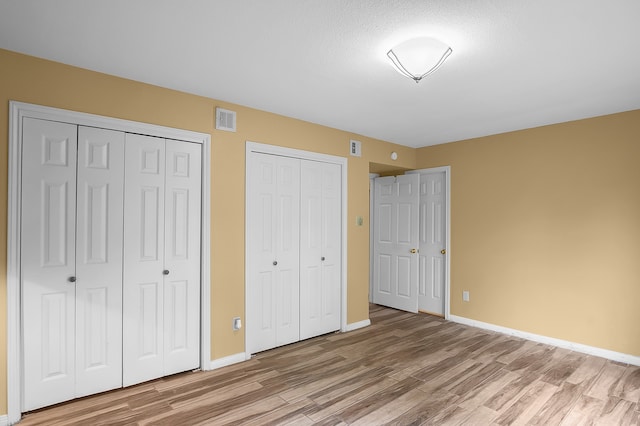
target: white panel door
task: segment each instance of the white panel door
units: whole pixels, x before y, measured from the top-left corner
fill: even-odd
[[[301,166],[301,188],[300,275],[300,338],[305,339],[338,330],[340,325],[341,258],[341,165],[303,160]]]
[[[420,272],[419,295],[419,310],[438,315],[444,315],[445,295],[445,280],[446,232],[446,181],[444,172],[421,174],[420,193]]]
[[[253,353],[294,342],[299,340],[299,284],[300,160],[292,158],[256,153],[250,153],[247,168],[251,172],[246,206],[248,239],[247,250],[247,299],[246,314],[247,352]]]
[[[167,140],[166,145],[165,235],[164,262],[166,274],[164,280],[164,351],[165,363],[163,376],[197,368],[199,364],[200,344],[200,241],[201,183],[201,148],[200,144]]]
[[[116,388],[122,387],[122,286],[123,214],[124,150],[124,132],[84,127],[78,127],[77,197],[76,288],[76,397],[83,396]]]
[[[23,122],[22,181],[22,248],[21,252],[22,270],[23,377],[24,383],[23,410],[27,411],[74,398],[76,377],[75,364],[75,287],[76,167],[77,129],[75,125],[25,118]]]
[[[412,312],[418,312],[418,274],[419,196],[420,176],[411,174],[394,177],[375,178],[375,199],[374,203],[376,223],[374,230],[374,303]]]
[[[124,262],[123,304],[123,385],[127,386],[160,377],[164,369],[164,289],[163,284],[164,280],[165,202],[165,139],[132,134],[127,134],[125,145],[125,183]]]

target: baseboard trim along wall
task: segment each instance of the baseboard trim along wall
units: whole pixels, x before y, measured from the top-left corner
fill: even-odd
[[[454,315],[450,315],[448,320],[458,323],[478,328],[489,330],[537,342],[575,351],[608,359],[615,361],[633,365],[640,366],[640,357],[591,346],[550,337],[531,333],[500,326],[471,319]]]
[[[246,361],[251,359],[251,355],[246,353],[247,352],[243,352],[210,361],[208,370],[212,370],[224,367]],[[369,326],[372,322],[369,319],[361,321],[355,323],[347,324],[343,332],[347,332],[352,331]],[[2,419],[0,416],[0,426],[3,426]]]
[[[224,367],[238,363],[243,362],[250,359],[250,355],[243,352],[210,361],[209,365],[209,369],[212,370]]]
[[[366,319],[361,321],[349,324],[347,324],[343,331],[344,332],[354,331],[355,330],[366,327],[371,325],[371,323],[370,319]]]
[[[0,415],[0,426],[7,426],[11,423],[9,423],[8,415]]]

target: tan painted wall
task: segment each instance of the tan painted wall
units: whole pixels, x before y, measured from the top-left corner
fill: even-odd
[[[623,113],[419,149],[417,163],[419,167],[451,166],[452,191],[451,202],[451,314],[507,327],[634,355],[640,355],[640,110]],[[470,302],[462,302],[462,290],[470,290]]]
[[[6,51],[0,50],[0,158],[0,166],[5,172],[0,174],[0,223],[6,223],[8,132],[8,101],[12,100],[208,133],[212,135],[211,260],[211,347],[212,360],[244,351],[244,333],[231,331],[231,317],[244,315],[244,218],[245,140],[348,157],[350,138],[362,141],[363,155],[362,159],[348,158],[348,323],[368,319],[368,284],[369,210],[368,187],[369,162],[394,165],[398,167],[415,168],[415,150],[325,127],[256,110],[93,72]],[[0,414],[6,413],[6,323],[4,319],[0,324]],[[6,319],[6,226],[0,226],[0,317]],[[237,134],[214,130],[214,112],[216,105],[237,111]],[[356,215],[365,217],[364,227],[356,227]],[[399,159],[393,163],[389,158],[390,151],[398,151]]]

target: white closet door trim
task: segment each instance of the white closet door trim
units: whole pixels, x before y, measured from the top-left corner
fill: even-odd
[[[341,165],[342,174],[341,178],[342,192],[342,234],[342,262],[341,285],[341,331],[348,331],[347,322],[347,198],[347,159],[342,157],[283,147],[278,146],[246,141],[246,147],[245,162],[249,156],[253,152],[269,154],[337,164]],[[245,169],[245,182],[249,182],[249,170]],[[245,241],[245,259],[248,255],[247,248],[248,246]],[[249,271],[245,270],[245,277]],[[248,235],[245,228],[245,236]],[[247,194],[245,190],[245,199]]]
[[[7,241],[7,371],[8,420],[11,425],[21,419],[21,398],[22,392],[20,354],[21,309],[20,304],[20,251],[21,247],[20,232],[21,227],[20,216],[22,130],[22,119],[28,117],[63,122],[92,127],[97,127],[114,130],[193,142],[202,144],[202,228],[201,275],[202,279],[201,294],[201,356],[200,365],[203,370],[211,370],[210,349],[210,169],[210,152],[211,136],[208,134],[113,118],[14,101],[10,101],[9,126]]]
[[[446,320],[450,320],[450,273],[451,257],[452,253],[451,248],[451,184],[451,166],[442,166],[440,167],[430,168],[407,171],[405,174],[419,174],[440,173],[444,172],[445,176],[446,188],[445,194],[446,198],[445,202],[446,230],[446,246],[445,267],[445,297],[444,316]]]

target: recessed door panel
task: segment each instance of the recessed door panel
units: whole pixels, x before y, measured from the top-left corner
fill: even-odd
[[[161,349],[159,335],[156,330],[162,329],[163,319],[163,312],[161,302],[161,282],[152,282],[150,283],[141,283],[137,286],[138,300],[140,301],[139,310],[135,319],[140,332],[140,339],[135,349],[136,358],[140,360],[149,361],[152,359],[160,359],[161,355]]]
[[[254,309],[257,308],[252,316],[256,318],[256,322],[251,326],[259,330],[260,334],[271,336],[275,342],[274,312],[273,305],[275,302],[274,297],[275,293],[274,282],[275,280],[273,271],[265,271],[259,274],[258,280],[258,284],[255,288],[255,299],[259,302],[255,304]]]
[[[68,360],[73,358],[73,353],[69,351],[68,339],[70,334],[64,332],[68,318],[67,312],[74,307],[69,305],[69,299],[63,291],[62,293],[56,293],[44,294],[41,299],[42,313],[42,331],[41,338],[43,358],[43,362],[41,374],[41,381],[48,381],[73,377],[73,371],[69,370],[69,365]]]
[[[95,184],[83,183],[86,200],[85,210],[86,220],[85,237],[84,263],[107,263],[108,235],[108,205],[108,196],[109,188],[107,183]]]
[[[139,240],[136,242],[139,248],[138,252],[140,261],[159,261],[161,238],[163,234],[160,228],[160,222],[164,219],[163,214],[163,206],[161,203],[164,194],[161,194],[161,181],[157,186],[145,185],[140,188],[140,230],[141,234]]]
[[[75,243],[73,240],[69,241],[68,236],[68,228],[69,224],[67,218],[72,213],[68,211],[69,205],[68,200],[76,194],[69,194],[70,182],[42,182],[42,207],[45,213],[41,231],[42,249],[42,266],[46,267],[67,266],[67,256],[68,252],[73,249],[69,246]]]
[[[169,207],[172,209],[171,215],[174,219],[171,231],[171,241],[172,259],[179,259],[183,260],[188,258],[189,238],[189,190],[184,188],[174,188],[171,194],[171,203]]]
[[[189,301],[188,282],[183,280],[173,281],[164,282],[167,287],[166,298],[166,310],[165,314],[167,347],[169,353],[184,351],[189,349],[187,338],[188,334],[188,317]]]

